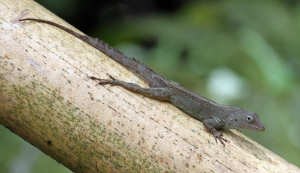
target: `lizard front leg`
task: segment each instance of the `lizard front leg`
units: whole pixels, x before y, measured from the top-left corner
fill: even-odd
[[[217,118],[209,118],[204,120],[203,119],[203,123],[207,129],[208,129],[210,133],[211,132],[214,137],[216,141],[220,141],[220,143],[224,146],[225,146],[225,142],[227,142],[227,141],[223,136],[223,135],[222,131],[218,130],[216,130],[222,128],[223,125],[221,120]]]
[[[88,77],[91,79],[97,81],[99,85],[107,85],[107,84],[115,86],[119,86],[124,88],[135,93],[137,93],[147,97],[156,99],[162,101],[170,101],[171,91],[170,89],[166,87],[164,89],[163,87],[157,88],[144,88],[136,84],[118,80],[109,75],[110,79],[102,79],[95,77]]]

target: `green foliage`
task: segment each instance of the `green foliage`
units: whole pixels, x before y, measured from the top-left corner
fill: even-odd
[[[31,145],[26,142],[19,137],[13,134],[6,129],[2,126],[0,126],[0,140],[1,138],[0,147],[0,173],[20,173],[33,172],[54,173],[52,172],[59,173],[68,173],[71,172],[62,165],[56,162],[48,156],[44,154]]]

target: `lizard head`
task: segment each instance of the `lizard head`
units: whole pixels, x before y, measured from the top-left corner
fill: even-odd
[[[229,113],[227,119],[226,117],[225,126],[226,128],[243,129],[241,128],[248,129],[249,129],[261,131],[265,130],[265,128],[261,122],[257,114],[252,112],[249,112],[240,108],[232,107],[228,107],[228,111]]]

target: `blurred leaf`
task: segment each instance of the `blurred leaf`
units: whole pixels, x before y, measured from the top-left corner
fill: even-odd
[[[248,29],[244,29],[241,33],[241,39],[244,49],[249,55],[249,57],[253,59],[259,67],[265,78],[265,81],[269,84],[269,88],[273,90],[274,91],[281,92],[289,89],[289,88],[292,84],[291,77],[290,73],[287,68],[284,64],[279,56],[272,47],[269,46],[266,42],[258,33]]]

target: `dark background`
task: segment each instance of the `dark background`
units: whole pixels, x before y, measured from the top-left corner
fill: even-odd
[[[224,104],[235,105],[257,112],[266,126],[266,132],[258,132],[242,131],[247,135],[294,164],[300,166],[300,94],[299,90],[300,58],[300,4],[295,0],[267,0],[263,1],[259,0],[246,1],[240,0],[151,0],[145,1],[131,0],[98,1],[62,0],[37,0],[48,9],[89,35],[101,38],[130,56],[134,56],[147,64],[160,73],[194,91]],[[65,168],[1,126],[0,127],[0,172],[44,172],[69,172]]]

